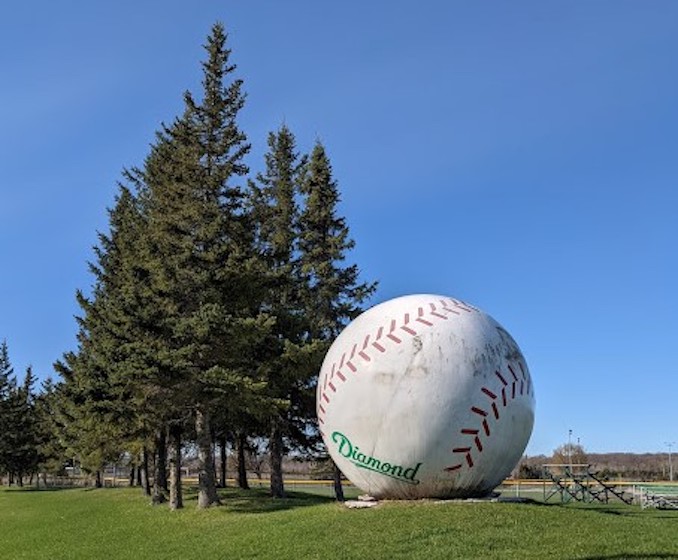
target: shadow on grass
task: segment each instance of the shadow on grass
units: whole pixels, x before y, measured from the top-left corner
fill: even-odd
[[[674,559],[678,559],[678,555],[671,553],[629,553],[619,553],[621,554],[589,556],[581,558],[579,556],[577,560],[645,560]]]
[[[650,517],[654,519],[669,519],[678,520],[678,511],[674,510],[650,509],[642,509],[634,505],[624,505],[620,504],[613,506],[603,506],[595,505],[587,507],[582,507],[583,510],[601,514],[614,516],[636,518],[641,517],[645,518]]]
[[[286,492],[286,498],[272,498],[267,489],[257,489],[244,490],[233,488],[222,489],[218,490],[221,503],[220,509],[230,513],[256,514],[261,513],[268,513],[309,507],[337,502],[334,498],[316,494],[296,491]],[[187,505],[197,501],[197,488],[192,487],[184,490],[184,501]]]
[[[78,490],[82,490],[87,487],[69,486],[55,486],[45,487],[26,486],[22,487],[15,487],[5,488],[6,491],[15,492],[35,493],[50,492],[58,492]]]

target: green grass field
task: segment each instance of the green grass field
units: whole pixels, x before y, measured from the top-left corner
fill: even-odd
[[[468,558],[537,559],[554,558],[573,559],[678,558],[678,511],[641,510],[639,506],[614,505],[596,506],[525,503],[412,502],[387,502],[370,509],[348,509],[317,493],[295,492],[286,500],[271,500],[262,489],[243,492],[231,488],[222,493],[224,506],[203,511],[195,510],[195,496],[189,492],[185,510],[171,512],[165,506],[152,507],[138,489],[75,489],[47,491],[0,489],[0,556],[3,560],[26,559],[192,559],[275,558],[279,560],[312,558],[325,559],[420,558],[431,559]]]

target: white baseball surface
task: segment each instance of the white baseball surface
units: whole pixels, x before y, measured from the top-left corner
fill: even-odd
[[[378,498],[406,499],[432,497],[470,497],[487,495],[509,475],[524,451],[532,431],[535,405],[534,389],[525,359],[513,338],[490,316],[470,305],[449,297],[437,295],[410,295],[384,302],[366,311],[349,324],[334,341],[325,358],[319,376],[317,395],[317,412],[321,434],[331,456],[348,479],[364,492]]]

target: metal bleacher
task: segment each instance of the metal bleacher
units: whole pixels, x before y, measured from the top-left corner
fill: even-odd
[[[645,485],[637,487],[637,492],[639,496],[642,509],[653,507],[659,509],[678,509],[678,486],[660,485]]]
[[[596,502],[608,503],[611,498],[615,498],[629,505],[633,503],[634,497],[616,485],[605,480],[593,471],[590,464],[547,464],[543,466],[545,472],[552,482],[552,487],[544,496],[545,501],[555,495],[559,494],[562,502],[576,501],[583,502]]]

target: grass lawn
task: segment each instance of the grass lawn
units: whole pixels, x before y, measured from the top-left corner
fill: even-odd
[[[448,502],[383,503],[374,509],[347,509],[319,494],[295,492],[286,500],[270,500],[263,490],[240,491],[231,488],[222,493],[224,506],[204,511],[195,510],[195,496],[189,492],[185,510],[171,512],[165,506],[152,507],[138,489],[76,489],[44,491],[0,489],[0,556],[3,560],[26,559],[121,559],[172,558],[191,559],[274,558],[278,560],[313,558],[323,559],[420,558],[428,559],[475,558],[526,559],[530,558],[605,559],[678,558],[678,511],[641,510],[639,506],[614,505],[602,506]]]

